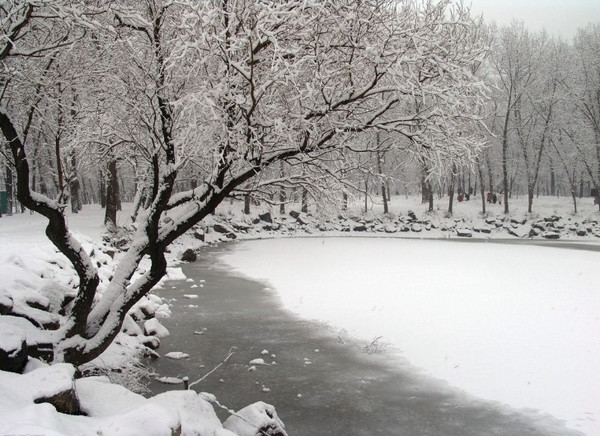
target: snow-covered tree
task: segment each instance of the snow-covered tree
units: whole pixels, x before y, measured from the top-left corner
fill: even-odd
[[[101,143],[120,157],[123,151],[144,158],[137,161],[147,176],[147,201],[136,216],[136,234],[105,289],[100,289],[97,270],[67,227],[61,202],[34,191],[30,184],[30,162],[23,124],[35,93],[36,81],[18,84],[25,97],[17,100],[2,98],[0,128],[11,149],[18,178],[18,198],[25,206],[48,217],[47,236],[72,263],[79,277],[78,291],[65,324],[52,334],[55,359],[80,364],[97,357],[117,335],[127,311],[156,285],[166,272],[165,248],[215,209],[223,200],[266,173],[273,178],[260,178],[260,187],[283,183],[298,173],[280,171],[281,162],[292,168],[306,168],[304,182],[318,188],[320,176],[333,175],[331,162],[353,145],[360,144],[360,153],[377,153],[384,142],[361,141],[360,137],[370,130],[410,138],[409,154],[425,155],[435,169],[445,161],[473,159],[481,143],[476,136],[464,134],[484,100],[484,87],[473,77],[471,66],[485,55],[485,50],[472,35],[476,28],[466,9],[446,1],[421,3],[386,0],[298,0],[253,2],[232,0],[182,1],[112,1],[99,8],[90,3],[31,1],[7,5],[3,10],[2,80],[8,95],[14,95],[11,80],[23,71],[36,71],[41,79],[45,62],[80,44],[99,44],[104,64],[118,66],[91,78],[95,88],[79,98],[99,108],[80,117],[79,143]],[[180,175],[198,173],[197,183],[178,184]],[[134,277],[140,263],[145,259],[151,267]],[[414,99],[422,103],[415,111]]]

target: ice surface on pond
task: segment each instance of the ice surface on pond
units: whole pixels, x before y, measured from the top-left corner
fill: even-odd
[[[306,318],[323,320],[366,341],[379,337],[424,371],[478,397],[500,401],[516,408],[532,408],[565,420],[570,427],[591,435],[600,434],[600,337],[600,291],[596,274],[600,253],[547,247],[455,242],[373,239],[311,239],[253,241],[245,242],[223,256],[226,263],[252,278],[265,279],[279,294],[285,306]]]

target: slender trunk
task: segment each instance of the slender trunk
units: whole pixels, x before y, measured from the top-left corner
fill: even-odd
[[[108,227],[116,227],[117,221],[118,199],[118,183],[117,162],[115,159],[111,159],[107,166],[106,196],[106,204],[104,224]]]
[[[69,186],[71,201],[71,209],[73,213],[77,213],[82,210],[81,187],[77,172],[77,164],[76,157],[74,152],[72,152],[70,161],[71,171],[71,175],[70,179]]]
[[[429,186],[429,190],[428,207],[428,212],[433,212],[434,204],[434,195],[433,191],[431,187],[431,183],[429,182],[428,181]]]
[[[282,185],[279,189],[279,211],[280,215],[285,215],[286,211],[285,203],[286,201],[286,194],[285,187]],[[283,178],[285,175],[284,162],[280,160],[280,178]]]
[[[6,168],[5,175],[5,183],[7,199],[7,210],[6,212],[8,216],[11,216],[13,212],[14,200],[13,191],[14,193],[13,180],[13,173],[12,168],[10,162],[4,167]]]
[[[98,187],[98,191],[100,202],[101,207],[104,208],[106,207],[106,188],[105,175],[104,171],[99,171],[98,179],[99,181]]]
[[[378,171],[379,175],[382,179],[381,180],[381,194],[383,202],[383,209],[384,207],[383,213],[385,214],[389,213],[388,206],[388,202],[386,192],[385,182],[383,178],[383,159],[380,151],[377,151],[376,154]],[[378,145],[380,140],[379,136],[379,132],[378,131],[377,136]]]
[[[528,213],[532,214],[532,208],[534,196],[534,187],[529,184],[528,185]]]
[[[364,204],[364,213],[367,213],[368,211],[368,179],[366,178],[364,182],[365,191]]]
[[[301,202],[301,211],[304,213],[308,213],[308,190],[305,188],[302,189]]]
[[[450,178],[450,181],[448,191],[449,200],[448,207],[448,215],[452,215],[453,213],[453,202],[454,198],[455,182],[455,177],[456,179],[455,172],[456,167],[453,167]]]
[[[512,87],[509,93],[509,99],[507,104],[507,108],[504,119],[502,142],[502,168],[503,178],[504,210],[504,214],[509,215],[509,188],[508,165],[508,149],[509,145],[508,140],[508,130],[510,117],[510,113],[512,105]]]
[[[485,187],[483,181],[484,174],[483,173],[483,168],[480,161],[479,162],[479,158],[477,158],[477,166],[479,174],[480,182],[480,189],[482,205],[482,214],[485,215],[486,213],[486,206]]]
[[[243,212],[245,215],[249,215],[251,211],[251,197],[248,193],[244,195],[244,208]]]

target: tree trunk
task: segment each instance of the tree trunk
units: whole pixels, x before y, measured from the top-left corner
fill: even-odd
[[[5,184],[7,196],[7,210],[6,212],[8,216],[11,216],[13,211],[14,202],[13,191],[14,193],[13,180],[13,174],[11,164],[7,162],[5,176]]]
[[[481,197],[482,205],[482,214],[485,215],[486,213],[486,204],[485,187],[483,181],[484,176],[483,172],[483,168],[479,159],[478,157],[476,162],[479,174],[480,182]]]
[[[502,170],[503,178],[504,210],[504,214],[507,215],[509,214],[509,187],[508,164],[508,149],[509,145],[508,140],[508,129],[510,117],[510,112],[512,105],[512,87],[509,93],[509,99],[507,104],[507,108],[505,116],[503,128],[502,147]]]
[[[244,196],[244,208],[243,212],[245,215],[249,215],[251,211],[251,197],[249,193],[246,193]]]
[[[302,190],[301,201],[301,211],[304,213],[308,213],[308,192],[306,188],[303,188]]]
[[[364,213],[367,213],[368,211],[368,178],[366,178],[364,182],[365,189],[364,206]]]
[[[448,190],[449,201],[448,206],[448,215],[452,216],[453,212],[453,202],[454,198],[455,182],[455,167],[454,167],[451,174],[450,179]]]
[[[82,210],[81,187],[77,172],[77,163],[75,153],[73,152],[70,159],[71,171],[69,186],[71,201],[71,209],[73,213],[77,213]]]
[[[389,213],[388,206],[388,201],[386,193],[385,181],[383,177],[383,161],[382,152],[378,150],[376,153],[377,163],[377,168],[379,175],[381,179],[381,194],[383,202],[383,213],[385,214]],[[380,143],[380,134],[378,131],[376,135],[377,136],[377,140],[378,146]]]
[[[280,215],[285,215],[286,211],[285,203],[286,201],[286,193],[285,188],[282,184],[279,189],[279,211]],[[280,161],[279,175],[282,180],[285,176],[285,174],[284,161]]]
[[[106,204],[104,224],[108,227],[116,227],[117,221],[118,199],[119,192],[118,185],[117,162],[115,159],[111,159],[107,166],[106,195]]]
[[[428,182],[429,186],[429,190],[428,207],[428,212],[433,212],[434,204],[434,194],[432,188],[431,190],[431,186],[430,182]]]
[[[532,214],[532,208],[534,196],[534,187],[528,184],[527,192],[528,196],[528,213]]]

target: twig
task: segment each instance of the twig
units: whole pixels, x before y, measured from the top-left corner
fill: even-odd
[[[218,369],[230,359],[235,353],[237,349],[237,347],[231,347],[228,354],[222,362],[221,362],[210,371],[203,376],[199,379],[194,382],[189,384],[188,389],[190,389],[194,386],[202,382],[203,381]]]

